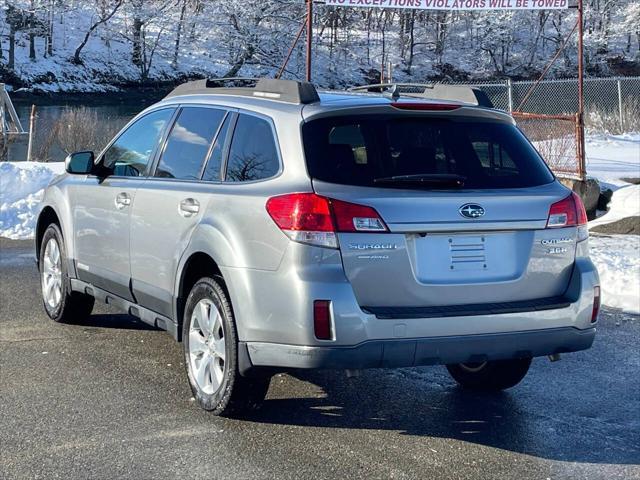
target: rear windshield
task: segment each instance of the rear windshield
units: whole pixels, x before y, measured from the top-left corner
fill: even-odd
[[[302,127],[308,171],[312,178],[332,183],[383,188],[404,188],[404,185],[381,181],[392,177],[414,175],[438,177],[454,175],[464,178],[463,185],[455,188],[474,189],[490,189],[530,187],[550,183],[554,177],[536,151],[516,127],[508,124],[485,121],[459,121],[451,119],[381,115],[331,117],[309,121]],[[437,184],[430,183],[427,188],[438,189]]]

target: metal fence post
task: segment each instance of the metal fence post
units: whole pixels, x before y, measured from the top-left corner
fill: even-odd
[[[507,92],[508,96],[508,109],[509,113],[513,112],[513,90],[512,81],[509,77],[506,81]]]
[[[33,143],[35,132],[35,128],[36,108],[35,104],[32,104],[30,119],[28,146],[27,149],[27,162],[32,161],[32,153]]]
[[[619,78],[617,81],[618,104],[619,111],[620,133],[624,133],[624,120],[623,111],[622,94],[621,81]]]

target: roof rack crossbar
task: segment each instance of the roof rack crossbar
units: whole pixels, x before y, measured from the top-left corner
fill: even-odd
[[[293,80],[262,78],[228,77],[222,78],[205,79],[187,82],[177,87],[164,98],[169,98],[184,95],[210,94],[243,96],[283,101],[288,103],[307,104],[320,101],[316,88],[312,83]],[[246,86],[247,83],[253,83],[253,86]],[[238,87],[237,83],[244,84]]]
[[[454,85],[439,83],[424,84],[418,83],[382,83],[377,84],[357,86],[349,88],[348,91],[357,92],[372,92],[412,97],[424,98],[438,100],[446,100],[463,102],[485,107],[494,108],[493,104],[485,92],[479,88],[466,85]]]

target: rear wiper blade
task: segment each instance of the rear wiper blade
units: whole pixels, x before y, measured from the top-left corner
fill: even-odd
[[[466,177],[458,174],[415,174],[411,175],[402,175],[378,178],[374,179],[374,183],[387,184],[392,184],[418,186],[422,185],[427,186],[440,186],[444,185],[458,187],[463,187]]]

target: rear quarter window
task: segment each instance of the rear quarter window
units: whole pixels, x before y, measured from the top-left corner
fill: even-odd
[[[225,181],[232,182],[255,181],[275,176],[279,170],[279,160],[276,142],[270,122],[266,120],[252,115],[240,114],[237,121],[234,131],[228,158]]]
[[[489,189],[534,187],[552,182],[554,177],[539,155],[523,135],[515,126],[498,122],[418,116],[371,115],[357,116],[329,117],[308,122],[302,127],[307,168],[312,178],[332,183],[381,188],[400,188],[396,185],[380,185],[375,179],[407,175],[428,175],[453,174],[465,177],[463,189]]]

